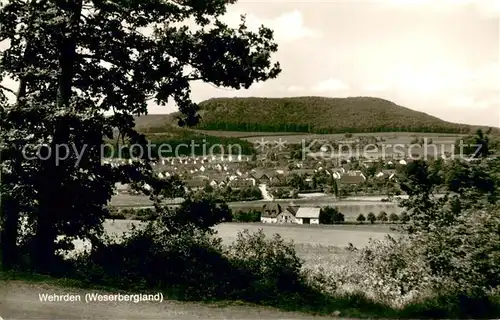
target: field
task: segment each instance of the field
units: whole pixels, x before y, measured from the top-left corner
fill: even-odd
[[[325,197],[298,199],[293,199],[294,204],[304,206],[336,206],[344,215],[347,220],[355,220],[360,213],[366,215],[370,212],[377,214],[384,210],[388,214],[394,213],[399,214],[403,211],[396,203],[381,202],[379,197],[355,197],[344,200],[336,200],[332,197],[327,196]],[[144,208],[151,207],[152,203],[147,196],[118,194],[112,198],[110,205],[119,208]],[[242,210],[243,211],[254,209],[260,209],[264,204],[268,204],[269,201],[259,200],[261,201],[252,201],[232,202],[228,203],[229,207],[234,211]],[[293,200],[276,200],[275,202],[285,207]]]
[[[190,129],[196,132],[221,137],[226,137],[243,138],[249,141],[254,142],[263,138],[269,140],[276,140],[281,139],[286,140],[290,143],[299,143],[304,140],[319,139],[343,139],[345,134],[304,134],[277,132],[251,132],[229,131],[206,130]],[[356,133],[352,135],[355,137],[370,136],[381,137],[385,139],[387,143],[409,143],[416,136],[421,137],[432,138],[435,143],[453,143],[457,139],[466,135],[455,134],[433,133],[392,132],[377,132],[375,133]]]
[[[372,136],[384,138],[384,144],[409,144],[416,136],[424,138],[432,139],[434,144],[453,144],[458,139],[465,135],[449,134],[423,133],[402,133],[359,133],[353,134],[353,138],[364,136]],[[278,133],[272,134],[261,134],[257,135],[248,133],[250,135],[240,137],[252,142],[260,141],[261,139],[273,141],[281,139],[290,143],[300,143],[303,141],[307,141],[315,139],[322,140],[338,140],[345,139],[344,134],[301,134],[303,135]]]
[[[310,251],[309,249],[314,248],[321,249],[327,247],[333,247],[341,249],[347,246],[351,243],[355,246],[365,246],[368,242],[370,238],[381,239],[387,234],[392,232],[388,226],[384,225],[349,225],[341,226],[319,225],[272,225],[257,223],[225,223],[217,226],[218,235],[224,240],[224,243],[229,244],[235,241],[239,230],[247,229],[252,232],[262,229],[267,236],[271,236],[274,234],[280,234],[286,241],[293,241],[298,248],[303,248],[308,250],[299,250],[305,252]]]
[[[351,243],[356,247],[362,247],[367,245],[370,239],[382,239],[388,234],[394,234],[390,226],[384,225],[343,225],[339,226],[313,225],[272,225],[257,223],[223,223],[215,227],[218,236],[222,238],[224,244],[228,245],[235,241],[239,231],[247,229],[251,232],[255,232],[262,228],[267,237],[271,237],[275,234],[279,234],[287,241],[293,241],[298,255],[304,260],[305,266],[314,267],[322,266],[326,268],[330,267],[341,260],[348,259],[351,254],[344,249]],[[128,232],[133,225],[140,226],[142,222],[131,220],[106,220],[104,226],[107,233],[111,235],[120,236]],[[80,251],[85,249],[88,245],[78,239],[75,243],[75,251]]]

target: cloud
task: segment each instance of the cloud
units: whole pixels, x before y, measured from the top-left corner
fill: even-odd
[[[349,86],[344,83],[338,79],[334,78],[330,78],[328,79],[320,82],[313,86],[311,89],[316,92],[322,92],[341,91],[345,91],[349,89]]]
[[[285,90],[292,93],[297,92],[304,91],[305,89],[305,88],[301,86],[297,86],[294,85],[290,86]]]
[[[379,92],[386,91],[390,89],[392,85],[388,83],[381,82],[381,83],[370,84],[366,85],[363,87],[363,91],[375,92]]]
[[[500,16],[500,0],[375,0],[375,3],[413,10],[417,9],[434,10],[439,10],[443,12],[447,12],[453,9],[462,9],[466,7],[471,7],[477,11],[483,18],[495,18]]]
[[[476,100],[474,97],[462,94],[460,94],[450,99],[449,104],[451,107],[460,108],[468,108],[472,107],[476,104]]]
[[[263,19],[251,14],[247,14],[246,19],[246,24],[250,30],[255,31],[262,25],[273,30],[276,41],[281,42],[291,42],[306,38],[321,38],[321,33],[317,30],[309,28],[304,25],[303,16],[301,12],[297,10],[293,11],[284,13],[272,19]],[[240,17],[241,13],[233,11],[226,14],[223,19],[230,27],[237,27],[240,22]]]

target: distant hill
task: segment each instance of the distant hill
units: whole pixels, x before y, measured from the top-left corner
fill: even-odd
[[[401,132],[458,133],[466,134],[474,132],[479,126],[451,123],[425,113],[413,110],[383,99],[371,97],[334,98],[318,97],[261,98],[256,97],[247,98],[213,98],[200,103],[202,121],[195,129],[223,131],[265,132],[332,133]],[[175,122],[176,113],[167,115],[154,115],[144,116],[138,119],[137,125],[139,129],[149,132],[164,132],[164,128],[169,126]],[[498,132],[498,128],[493,131]]]
[[[180,127],[174,123],[172,115],[146,115],[144,116],[136,117],[136,129],[140,132],[144,134],[151,145],[151,150],[152,154],[159,154],[163,157],[192,156],[206,156],[220,154],[231,154],[236,155],[240,154],[247,155],[251,155],[256,153],[253,143],[236,137],[218,136],[208,134],[185,128]],[[115,143],[115,141],[107,141],[110,143]]]

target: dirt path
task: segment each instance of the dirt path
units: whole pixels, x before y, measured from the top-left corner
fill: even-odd
[[[219,307],[196,303],[171,301],[155,302],[141,302],[137,303],[129,302],[85,302],[85,294],[97,291],[92,291],[81,289],[61,288],[49,285],[27,283],[19,281],[0,281],[0,319],[7,320],[48,319],[84,319],[88,320],[103,319],[121,319],[177,319],[181,320],[194,319],[330,319],[326,317],[315,317],[311,315],[285,312],[270,308],[247,306],[233,306]],[[39,294],[70,294],[75,297],[80,296],[81,302],[41,302]]]

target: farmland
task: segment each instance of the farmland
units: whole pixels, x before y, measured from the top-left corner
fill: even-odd
[[[267,236],[271,236],[274,234],[280,234],[286,241],[292,241],[299,247],[303,246],[321,247],[330,246],[339,248],[343,248],[347,246],[351,243],[355,246],[365,246],[370,238],[381,239],[387,234],[392,232],[389,226],[385,225],[327,225],[270,225],[258,223],[223,223],[214,227],[221,239],[222,238],[225,244],[230,244],[235,240],[239,231],[246,229],[252,232],[262,229]],[[133,225],[140,225],[140,221],[130,220],[106,220],[105,224],[105,228],[109,234],[119,235],[124,233]]]
[[[365,215],[371,212],[376,214],[382,211],[389,213],[393,213],[400,214],[402,210],[396,203],[380,202],[381,197],[365,197],[342,200],[336,200],[330,196],[322,196],[324,197],[312,198],[294,199],[293,202],[298,205],[307,206],[336,206],[345,216],[346,220],[354,220],[360,213]],[[122,208],[142,208],[152,206],[152,203],[147,196],[119,194],[113,197],[110,204],[115,207]],[[229,207],[234,211],[252,209],[260,209],[265,204],[270,202],[262,200],[263,201],[250,201],[232,202],[228,203]],[[277,200],[274,202],[285,206],[290,204],[290,200]]]
[[[414,133],[409,132],[405,133],[356,133],[352,137],[373,136],[384,139],[384,143],[401,144],[409,144],[416,137],[424,137],[432,140],[434,144],[453,144],[458,139],[465,135],[455,134],[421,133]],[[316,139],[319,140],[340,140],[345,139],[344,134],[290,134],[276,133],[260,134],[256,135],[254,132],[251,136],[249,132],[247,136],[240,136],[239,138],[245,139],[252,142],[256,142],[262,139],[274,140],[278,140],[280,139],[285,140],[289,143],[300,143],[303,141],[308,141]]]
[[[239,231],[246,229],[253,233],[261,228],[268,237],[278,234],[287,241],[293,241],[298,254],[305,260],[306,265],[311,266],[320,264],[326,268],[333,258],[340,258],[332,256],[339,255],[342,257],[348,257],[348,253],[343,249],[351,243],[356,247],[363,247],[368,244],[370,238],[375,239],[382,239],[388,234],[394,234],[390,226],[384,225],[272,225],[257,223],[223,223],[214,227],[217,232],[217,236],[221,237],[225,245],[229,245],[236,240]],[[104,224],[105,229],[108,234],[116,236],[120,236],[129,231],[132,225],[141,226],[142,222],[131,220],[106,220]],[[75,245],[77,251],[84,249],[83,242],[76,240]]]

